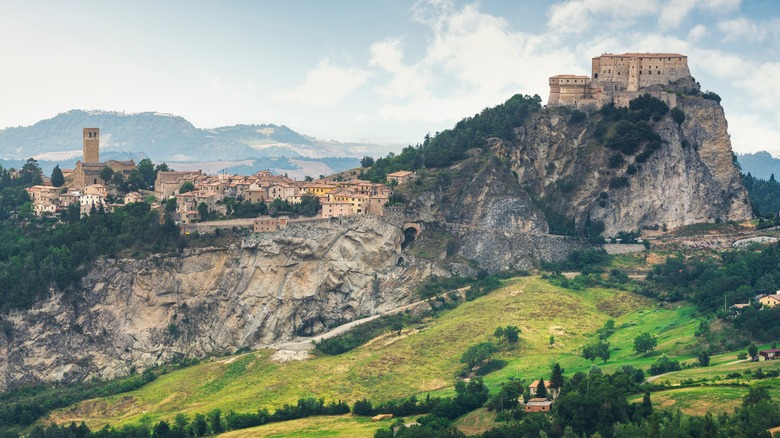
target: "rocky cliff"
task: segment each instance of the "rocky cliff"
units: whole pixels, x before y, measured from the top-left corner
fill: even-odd
[[[567,109],[551,108],[540,111],[518,130],[516,141],[496,141],[493,146],[494,154],[509,162],[524,190],[533,195],[545,212],[557,214],[574,221],[576,229],[581,232],[587,221],[604,223],[604,235],[613,236],[620,231],[631,231],[647,227],[663,227],[674,228],[695,223],[725,221],[742,221],[751,218],[751,207],[733,158],[723,107],[715,101],[692,95],[677,98],[677,110],[684,114],[684,121],[679,125],[670,113],[651,123],[653,129],[660,137],[660,147],[644,158],[640,154],[622,154],[605,146],[596,133],[605,116],[600,112],[593,112],[578,119]]]
[[[232,247],[188,250],[180,257],[157,256],[144,259],[100,259],[82,282],[81,291],[68,298],[59,293],[30,310],[3,317],[11,329],[0,335],[0,390],[28,383],[52,381],[78,381],[92,376],[108,378],[124,375],[133,367],[140,369],[184,357],[200,357],[292,339],[359,316],[372,314],[410,301],[415,286],[434,271],[431,264],[404,253],[406,261],[399,266],[403,236],[400,225],[381,218],[366,217],[295,224],[280,233],[255,235]]]

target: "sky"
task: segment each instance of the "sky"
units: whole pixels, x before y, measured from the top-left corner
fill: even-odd
[[[500,103],[518,93],[548,97],[547,77],[559,74],[590,74],[590,59],[603,53],[644,52],[673,52],[688,55],[690,71],[703,88],[721,95],[735,152],[766,150],[780,157],[780,61],[780,0],[618,0],[516,1],[403,0],[163,1],[46,0],[5,4],[0,20],[0,127],[27,126],[72,109],[168,113],[182,116],[199,128],[256,123],[284,124],[298,132],[325,140],[417,144],[425,135],[452,127],[458,120]]]

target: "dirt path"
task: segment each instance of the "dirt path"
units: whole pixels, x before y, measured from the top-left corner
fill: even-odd
[[[645,380],[644,383],[650,383],[664,376],[678,372],[679,371],[671,371],[673,372],[669,372],[662,374],[650,377]],[[734,364],[739,363],[746,362],[746,360],[738,360],[730,362],[713,366],[715,368],[719,366],[731,365]]]
[[[437,297],[427,299],[418,301],[392,309],[364,318],[349,322],[334,328],[328,332],[312,337],[299,338],[298,340],[279,344],[273,344],[260,347],[278,350],[280,352],[286,351],[297,352],[311,351],[314,347],[313,341],[319,342],[342,334],[361,324],[371,321],[382,316],[396,314],[414,308],[431,300]],[[466,289],[458,290],[461,293]]]

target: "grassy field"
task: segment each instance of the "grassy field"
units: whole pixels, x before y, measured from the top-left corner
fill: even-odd
[[[451,395],[454,377],[461,368],[460,355],[472,344],[491,339],[496,326],[515,325],[522,329],[521,342],[515,349],[501,352],[498,357],[509,361],[505,368],[485,377],[492,389],[511,376],[531,380],[549,376],[550,365],[557,360],[568,374],[593,366],[578,355],[582,345],[592,339],[594,331],[612,317],[618,330],[610,339],[612,358],[605,364],[596,363],[608,371],[625,364],[647,367],[663,352],[682,360],[693,358],[694,332],[698,324],[691,306],[660,307],[656,302],[628,292],[600,289],[572,291],[556,287],[535,276],[506,280],[502,289],[446,312],[444,316],[417,326],[405,328],[401,336],[386,335],[341,356],[321,356],[302,361],[279,363],[270,360],[270,351],[260,351],[212,361],[165,375],[138,390],[118,396],[86,401],[54,413],[51,419],[57,422],[85,420],[90,427],[101,427],[107,423],[117,426],[130,423],[154,423],[182,412],[191,416],[217,408],[223,411],[250,412],[264,407],[272,410],[305,397],[345,400],[350,403],[366,397],[375,402],[416,394]],[[327,430],[377,428],[365,419],[346,416],[316,418],[265,426],[262,435],[285,436],[297,427],[313,427],[327,436]],[[658,351],[648,356],[638,356],[632,351],[633,338],[643,332],[650,332],[659,337]],[[464,420],[464,427],[478,427],[486,422],[486,417]],[[551,334],[556,339],[552,349],[549,344]]]
[[[374,422],[369,418],[355,417],[349,414],[340,416],[316,417],[269,424],[252,428],[228,432],[218,436],[225,438],[253,438],[257,437],[278,438],[295,438],[303,436],[310,437],[352,437],[356,438],[367,437],[372,437],[377,429],[390,426],[395,420],[389,419]]]

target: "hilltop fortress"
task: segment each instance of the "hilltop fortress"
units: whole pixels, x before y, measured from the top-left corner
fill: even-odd
[[[676,94],[668,92],[666,85],[691,76],[687,63],[687,56],[674,53],[625,53],[623,54],[605,54],[592,58],[592,76],[565,75],[557,75],[549,78],[550,91],[548,106],[594,107],[599,108],[609,103],[613,103],[617,106],[628,106],[629,101],[643,94],[648,93],[666,103],[671,107],[676,106]]]

